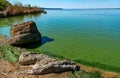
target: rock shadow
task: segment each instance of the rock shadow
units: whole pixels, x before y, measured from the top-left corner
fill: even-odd
[[[21,47],[23,48],[34,49],[38,47],[42,46],[49,42],[54,41],[54,39],[52,38],[47,37],[49,36],[42,36],[42,40],[36,43],[29,44]]]
[[[54,39],[52,38],[50,38],[46,36],[42,36],[41,46],[48,42],[54,41]]]

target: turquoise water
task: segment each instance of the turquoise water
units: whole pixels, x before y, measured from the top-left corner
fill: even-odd
[[[42,35],[43,36],[48,38],[49,42],[44,42],[44,44],[42,46],[35,49],[34,50],[42,52],[47,52],[54,55],[61,56],[62,56],[68,59],[77,60],[84,60],[90,62],[96,62],[112,66],[120,67],[120,61],[119,63],[120,57],[120,10],[47,10],[48,13],[44,15],[44,14],[31,15],[27,16],[20,16],[5,18],[1,18],[0,21],[0,34],[2,34],[6,36],[7,37],[9,37],[9,30],[11,25],[19,23],[24,22],[31,20],[34,20],[36,23],[38,28]]]

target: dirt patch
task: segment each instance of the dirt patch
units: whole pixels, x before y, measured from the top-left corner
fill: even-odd
[[[71,78],[69,77],[74,78],[74,76],[71,72],[67,72],[56,74],[55,73],[43,75],[32,75],[24,74],[23,70],[25,70],[30,69],[23,66],[21,66],[17,63],[15,64],[7,62],[9,61],[5,61],[1,59],[0,60],[0,78]]]

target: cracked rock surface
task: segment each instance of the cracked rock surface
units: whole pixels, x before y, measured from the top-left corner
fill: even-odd
[[[40,74],[41,75],[42,74],[55,73],[59,73],[67,71],[74,71],[79,69],[79,68],[74,62],[66,60],[59,60],[55,59],[43,54],[33,53],[29,52],[25,52],[23,53],[22,53],[19,59],[19,64],[27,66],[29,66],[27,65],[31,66],[31,69],[27,70],[26,71],[27,74],[37,75]]]

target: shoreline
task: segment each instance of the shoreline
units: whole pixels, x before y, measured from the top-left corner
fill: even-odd
[[[20,13],[16,13],[12,14],[12,12],[10,15],[9,10],[7,13],[7,10],[3,11],[0,11],[0,18],[3,18],[16,16],[25,15],[38,13],[42,13],[46,14],[47,12],[38,8],[34,9],[36,10],[31,10],[25,11],[22,13],[18,12]]]
[[[78,66],[80,66],[80,71],[78,73],[81,72],[85,73],[86,71],[87,73],[94,73],[94,72],[99,72],[103,78],[110,77],[110,78],[113,78],[113,77],[120,77],[120,73],[119,72],[115,72],[115,71],[104,70],[104,69],[96,68],[96,67],[92,67],[87,65],[89,65],[81,64],[81,63],[77,63]],[[9,46],[6,45],[6,43],[5,43],[7,39],[6,40],[4,36],[0,36],[0,41],[2,44],[4,42],[5,44],[3,44],[5,47],[2,47],[2,49],[6,49],[6,52],[9,47]],[[0,56],[1,57],[0,60],[2,60],[3,59],[3,61],[0,62],[1,64],[2,62],[9,63],[13,65],[15,64],[16,66],[18,66],[18,62],[15,62],[15,63],[11,63],[6,60],[3,59],[2,55],[0,50]],[[20,51],[20,53],[23,51],[22,48],[18,48],[18,47],[12,47],[14,49],[16,48],[18,50]],[[59,58],[59,56],[58,57],[52,56],[53,55],[45,54],[47,55],[54,58],[62,59],[61,58]],[[12,70],[17,67],[13,67],[13,69],[11,69],[11,71],[16,71],[16,70]],[[62,75],[62,73],[59,74]],[[41,74],[40,76],[42,76]],[[5,67],[2,67],[5,68]],[[48,75],[48,74],[45,74]],[[0,46],[1,47],[1,46]],[[7,46],[7,47],[6,46]],[[11,49],[12,50],[12,49]],[[41,52],[40,53],[41,53]],[[17,64],[17,65],[16,64]],[[28,75],[27,75],[28,76]]]
[[[26,5],[23,5],[23,4],[19,2],[15,4],[14,5],[9,2],[5,1],[5,5],[4,3],[5,6],[3,10],[0,10],[0,18],[10,17],[15,16],[23,15],[35,13],[46,13],[44,14],[48,13],[43,9],[39,7],[35,6],[31,6],[30,4]],[[3,5],[2,6],[3,8]]]
[[[107,71],[120,73],[120,69],[119,71],[120,67],[111,66],[103,64],[97,62],[93,62],[93,63],[85,61],[86,60],[82,60],[76,61],[78,60],[71,60],[73,61],[77,63],[77,64],[84,65],[88,67],[94,68],[97,69],[95,68],[102,70]],[[55,58],[64,59],[68,59],[66,58],[65,58],[62,56],[53,55],[47,52],[39,52],[47,55],[48,55]]]

